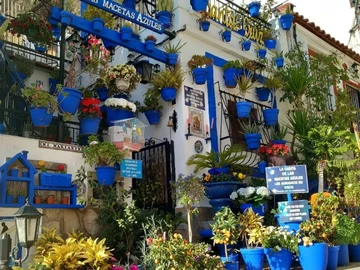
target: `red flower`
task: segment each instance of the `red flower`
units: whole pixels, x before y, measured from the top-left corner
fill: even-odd
[[[57,166],[57,171],[64,171],[65,168],[64,165],[60,164]]]

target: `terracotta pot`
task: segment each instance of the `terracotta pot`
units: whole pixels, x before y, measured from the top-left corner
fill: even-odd
[[[70,201],[69,197],[63,197],[62,200],[62,204],[69,205]]]
[[[268,158],[268,162],[271,167],[271,165],[276,166],[281,166],[290,165],[294,165],[294,158],[291,156],[286,155],[282,156],[271,156]]]
[[[42,202],[42,197],[35,197],[34,200],[35,200],[35,204],[41,204]]]
[[[47,204],[54,204],[55,198],[54,196],[48,196],[47,199]]]

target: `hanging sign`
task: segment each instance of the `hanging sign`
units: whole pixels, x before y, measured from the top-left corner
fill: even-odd
[[[197,90],[187,86],[184,86],[185,101],[185,105],[191,107],[202,110],[205,110],[205,101],[204,92],[199,90]]]
[[[308,201],[304,200],[297,200],[293,201],[290,201],[278,202],[279,214],[281,223],[292,222],[301,222],[305,221],[309,219],[309,208]]]
[[[158,33],[162,34],[164,29],[163,24],[159,21],[155,19],[124,6],[114,1],[110,0],[80,0],[83,2],[96,7],[103,10],[127,20],[144,27]]]
[[[275,194],[280,194],[303,193],[308,193],[309,191],[307,175],[306,165],[296,165],[292,166],[286,166],[266,167],[266,178],[267,186],[270,191]]]
[[[141,160],[123,159],[121,163],[120,174],[121,177],[125,177],[132,178],[142,179],[142,162]]]

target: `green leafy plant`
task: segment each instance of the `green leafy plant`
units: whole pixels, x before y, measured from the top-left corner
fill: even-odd
[[[271,128],[271,139],[274,140],[283,140],[286,136],[288,133],[288,128],[285,126],[280,126],[277,128]]]
[[[217,182],[234,182],[243,181],[246,177],[246,175],[240,172],[238,173],[234,172],[232,173],[224,173],[212,175],[208,174],[204,174],[203,177],[203,179],[204,183]]]
[[[246,124],[246,123],[241,122],[240,124],[242,128],[243,132],[240,133],[247,134],[253,134],[260,133],[260,126],[256,123],[255,122],[253,123],[250,122]]]
[[[185,43],[181,44],[181,40],[180,39],[176,45],[171,44],[170,42],[163,46],[165,51],[168,53],[175,54],[179,53],[182,48],[187,44]]]
[[[290,232],[282,227],[278,227],[268,226],[270,227],[265,227],[263,231],[262,230],[261,240],[262,246],[265,248],[271,248],[273,253],[274,252],[278,252],[282,250],[282,249],[286,249],[292,253],[298,253],[298,237],[292,232]]]
[[[229,60],[231,61],[227,61],[222,67],[222,69],[223,71],[229,68],[241,68],[241,64],[239,60]]]
[[[200,55],[193,55],[191,59],[188,62],[188,66],[190,67],[191,71],[195,69],[196,68],[207,67],[212,65],[213,63],[213,59],[207,58],[206,56]]]
[[[18,54],[17,53],[13,59],[11,60],[14,65],[15,69],[19,72],[22,72],[28,78],[33,74],[35,65],[35,62],[25,57]]]
[[[336,233],[336,238],[339,245],[347,245],[349,244],[356,245],[360,243],[360,237],[359,232],[360,228],[359,224],[355,221],[355,219],[343,214],[338,214],[337,216]]]
[[[116,20],[114,20],[113,15],[110,13],[106,11],[100,9],[94,6],[88,5],[85,11],[84,12],[83,17],[88,20],[92,20],[95,18],[100,18],[104,20],[104,23],[105,27],[112,29],[114,29],[116,25]]]
[[[174,4],[173,0],[157,0],[156,3],[156,7],[158,11],[169,11],[169,12],[173,13],[174,9]]]
[[[248,248],[252,248],[257,247],[260,243],[261,245],[261,237],[263,228],[262,224],[263,218],[257,214],[256,215],[252,209],[253,208],[247,208],[243,214],[241,212],[238,216],[238,222],[240,226],[240,239],[246,243],[246,247]]]
[[[26,101],[28,101],[32,106],[37,107],[47,107],[49,112],[53,112],[57,111],[58,107],[57,97],[52,95],[48,92],[43,90],[41,87],[37,86],[33,83],[31,87],[26,87],[22,89],[22,94]],[[63,91],[61,87],[59,87],[59,91]]]
[[[246,93],[248,93],[248,90],[254,86],[255,82],[253,82],[253,78],[252,75],[244,75],[237,78],[236,79],[237,85],[239,89],[239,94],[244,100],[245,98]]]
[[[359,171],[357,170],[351,170],[346,173],[343,180],[344,182],[343,190],[344,200],[347,206],[349,215],[357,220],[360,216],[360,183],[358,179],[359,179]]]
[[[181,86],[185,78],[186,73],[182,71],[182,68],[180,64],[176,64],[173,68],[170,67],[165,69],[160,72],[153,75],[152,81],[151,83],[153,84],[154,88],[160,91],[162,89],[166,87],[172,87],[178,90]]]
[[[139,111],[143,113],[150,110],[157,111],[162,111],[163,107],[163,105],[161,105],[159,101],[160,97],[160,92],[152,88],[149,88],[145,94],[144,105],[139,107]]]
[[[220,168],[226,166],[230,166],[239,162],[246,157],[242,155],[243,149],[240,145],[232,145],[226,150],[222,152],[217,153],[213,150],[210,152],[206,152],[206,154],[196,154],[190,157],[187,163],[188,166],[195,165],[194,173],[196,173],[200,170],[208,168]]]

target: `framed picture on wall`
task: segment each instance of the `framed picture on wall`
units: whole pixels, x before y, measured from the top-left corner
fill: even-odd
[[[198,137],[205,138],[204,118],[204,111],[198,110],[193,108],[189,108],[190,124],[190,133],[193,135]]]

